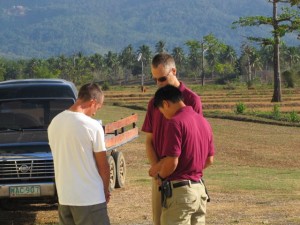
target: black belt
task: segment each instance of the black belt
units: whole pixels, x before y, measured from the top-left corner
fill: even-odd
[[[201,183],[200,179],[199,181],[184,181],[178,182],[173,184],[173,188],[176,188],[184,186],[191,184],[196,184]]]

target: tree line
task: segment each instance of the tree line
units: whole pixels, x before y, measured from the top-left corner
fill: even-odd
[[[213,34],[209,34],[200,41],[196,40],[189,40],[184,44],[188,47],[186,53],[182,47],[176,47],[169,51],[166,47],[166,42],[162,41],[157,42],[155,46],[155,51],[151,51],[150,46],[142,45],[138,49],[134,49],[131,45],[126,46],[122,51],[118,53],[110,51],[104,55],[98,54],[88,55],[84,55],[80,52],[70,56],[62,55],[45,59],[31,58],[33,59],[20,59],[14,60],[10,59],[0,58],[0,80],[42,78],[59,78],[69,80],[78,85],[91,80],[98,82],[106,82],[110,84],[127,84],[133,81],[140,80],[142,69],[146,81],[152,78],[150,67],[152,58],[156,53],[167,52],[174,57],[177,67],[179,78],[192,78],[199,81],[199,85],[205,85],[205,81],[208,79],[221,84],[235,80],[245,81],[250,87],[257,80],[269,83],[273,81],[264,76],[272,71],[274,63],[273,58],[273,49],[272,45],[258,47],[245,42],[241,45],[239,55],[233,47],[221,42]],[[286,70],[293,71],[297,73],[300,69],[298,64],[300,60],[300,46],[287,46],[282,44],[280,49],[282,53],[280,59],[281,69]],[[140,53],[141,59],[137,60]]]

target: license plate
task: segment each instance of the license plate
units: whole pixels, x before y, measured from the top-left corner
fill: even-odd
[[[9,187],[10,198],[11,197],[31,197],[40,196],[40,186],[36,186],[36,185],[34,186],[15,186]]]

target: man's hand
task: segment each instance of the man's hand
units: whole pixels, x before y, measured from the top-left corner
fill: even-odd
[[[159,162],[155,164],[151,166],[151,167],[148,172],[149,176],[156,178],[159,171],[161,167],[161,163]]]

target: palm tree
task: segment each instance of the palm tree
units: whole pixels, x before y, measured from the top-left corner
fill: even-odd
[[[189,48],[188,63],[189,61],[190,68],[192,71],[196,71],[191,73],[195,74],[194,75],[196,81],[196,77],[198,73],[199,75],[201,68],[201,59],[202,55],[201,50],[201,45],[199,42],[199,41],[194,40],[190,40],[185,43]]]
[[[220,42],[213,34],[208,34],[210,35],[204,36],[203,40],[206,44],[207,48],[206,58],[207,62],[210,67],[211,74],[211,78],[213,78],[214,70],[215,70],[215,66],[218,64],[221,57],[221,56],[226,49],[226,45]]]
[[[222,62],[226,63],[224,62],[229,62],[230,64],[234,66],[235,63],[237,59],[237,55],[236,52],[232,46],[226,45],[224,52],[221,55],[221,60],[225,60]]]
[[[259,54],[261,58],[263,66],[263,67],[265,70],[269,70],[273,68],[273,47],[272,45],[268,45],[266,46],[262,46],[260,50],[259,49]]]
[[[121,64],[125,70],[125,82],[129,81],[128,80],[129,75],[132,74],[132,71],[134,64],[135,66],[136,58],[132,45],[128,45],[128,46],[124,48],[120,55],[120,60]]]
[[[166,47],[165,49],[166,42],[161,40],[157,42],[155,46],[156,53],[168,52],[167,51]]]
[[[95,70],[99,70],[100,71],[104,66],[104,60],[103,56],[97,53],[95,54],[91,56],[90,56],[89,60],[93,69]]]
[[[143,60],[144,69],[145,77],[147,77],[147,71],[151,70],[150,69],[149,66],[151,63],[152,58],[152,54],[149,46],[145,45],[143,45],[139,47],[137,51],[137,55],[141,53],[142,55],[142,59],[140,60]],[[146,70],[146,74],[145,72]]]
[[[179,79],[179,71],[183,71],[182,70],[184,66],[185,60],[185,55],[183,49],[180,47],[175,47],[172,52],[172,55],[175,61],[177,69],[177,76]]]
[[[106,65],[108,68],[108,70],[109,74],[107,74],[108,76],[111,80],[112,83],[114,79],[115,81],[118,77],[119,61],[117,53],[114,53],[110,51],[104,56]],[[110,74],[111,73],[113,74]]]
[[[292,69],[294,64],[295,64],[300,61],[300,56],[298,48],[294,46],[286,47],[288,46],[282,46],[282,51],[283,59],[288,62],[289,69]]]

